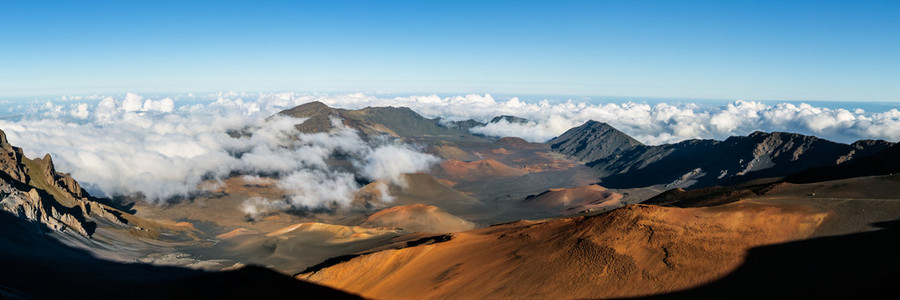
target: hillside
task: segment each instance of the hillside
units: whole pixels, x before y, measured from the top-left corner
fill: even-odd
[[[370,227],[390,227],[399,228],[411,232],[445,233],[463,231],[474,229],[475,225],[471,222],[459,218],[443,211],[439,207],[421,204],[410,204],[412,205],[397,206],[384,209],[377,212],[365,218],[363,226]]]
[[[603,187],[596,185],[589,185],[580,187],[551,189],[540,194],[528,197],[522,201],[524,205],[552,210],[557,214],[570,214],[585,211],[589,211],[618,208],[622,203],[622,195],[611,191]]]
[[[401,299],[420,298],[598,298],[639,296],[687,288],[723,276],[738,266],[745,250],[751,247],[805,238],[811,234],[827,214],[799,206],[781,206],[744,202],[720,207],[683,209],[641,205],[632,205],[603,215],[538,222],[520,221],[467,232],[453,233],[446,241],[397,249],[390,249],[362,255],[341,263],[298,275],[298,277],[329,286],[358,293],[365,297]]]
[[[632,205],[599,215],[539,221],[520,221],[437,237],[433,243],[362,253],[343,262],[312,270],[297,277],[375,298],[515,298],[519,299],[636,297],[662,294],[666,297],[685,295],[726,295],[730,291],[748,295],[780,295],[767,290],[758,290],[754,283],[771,284],[784,294],[821,295],[819,281],[839,286],[844,280],[858,286],[874,287],[863,294],[877,295],[886,291],[884,287],[853,278],[868,278],[877,282],[889,282],[898,278],[878,268],[879,263],[895,265],[888,250],[874,249],[872,259],[864,258],[868,250],[854,248],[850,243],[858,241],[867,247],[888,243],[896,235],[897,229],[881,230],[883,222],[894,220],[900,211],[900,198],[895,193],[900,175],[855,178],[807,184],[767,183],[693,190],[672,190],[685,197],[662,196],[649,202],[668,205]],[[860,264],[839,262],[840,252],[826,249],[828,244],[858,255],[848,259]],[[855,271],[872,272],[854,276],[848,276]],[[819,272],[806,271],[809,266]]]

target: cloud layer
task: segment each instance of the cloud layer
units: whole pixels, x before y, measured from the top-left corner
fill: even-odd
[[[532,121],[525,124],[511,124],[503,121],[472,130],[476,132],[499,136],[517,136],[533,142],[543,142],[589,120],[605,122],[648,144],[662,144],[697,138],[723,139],[735,135],[746,135],[758,130],[795,132],[847,143],[862,139],[883,139],[891,141],[900,141],[900,111],[893,109],[882,112],[868,113],[849,104],[847,108],[833,108],[817,107],[807,104],[782,103],[771,105],[761,102],[740,100],[721,105],[689,103],[668,103],[664,102],[653,104],[631,102],[594,104],[570,101],[552,104],[549,100],[525,102],[517,98],[498,100],[489,95],[470,95],[449,97],[419,96],[384,98],[363,94],[347,94],[316,99],[330,105],[348,108],[361,108],[367,106],[406,106],[428,117],[441,117],[451,120],[475,119],[484,122],[498,115],[515,115]]]
[[[176,109],[171,97],[155,100],[128,93],[123,99],[104,98],[94,103],[46,103],[32,113],[17,121],[0,120],[0,128],[7,132],[10,141],[26,150],[27,156],[38,157],[47,152],[52,154],[59,170],[70,173],[92,193],[103,196],[142,194],[153,201],[164,201],[187,196],[202,189],[201,183],[208,180],[221,180],[235,173],[267,176],[278,178],[277,185],[288,192],[288,199],[250,199],[247,205],[263,209],[283,209],[287,207],[317,207],[349,204],[355,191],[359,188],[358,179],[385,180],[400,183],[401,174],[426,170],[438,159],[406,146],[386,141],[365,143],[354,130],[343,126],[340,120],[331,120],[338,128],[327,133],[301,134],[293,127],[304,120],[284,117],[270,117],[278,111],[297,105],[299,100],[274,96],[246,102],[237,97],[221,97],[204,104],[185,105]],[[332,157],[338,154],[349,158],[356,170],[334,168],[325,163]]]
[[[278,111],[312,101],[321,101],[334,107],[354,109],[370,106],[407,106],[429,118],[440,117],[450,120],[474,119],[484,122],[498,115],[513,115],[530,119],[529,123],[513,124],[503,121],[471,129],[475,132],[498,136],[516,136],[540,143],[590,119],[606,122],[648,144],[658,144],[694,138],[723,139],[732,135],[745,135],[756,130],[799,132],[842,142],[864,139],[900,140],[900,111],[895,109],[874,113],[849,108],[839,109],[787,103],[771,105],[753,101],[738,101],[716,106],[687,103],[607,103],[553,102],[547,101],[525,102],[518,99],[498,100],[489,95],[384,97],[366,94],[315,95],[290,93],[262,94],[220,93],[198,97],[193,95],[147,98],[132,93],[121,97],[74,97],[30,103],[7,104],[6,114],[16,117],[0,119],[0,126],[13,144],[21,146],[31,158],[51,152],[59,170],[70,173],[93,193],[108,195],[143,194],[151,199],[161,200],[191,195],[204,180],[225,178],[234,172],[279,177],[278,185],[290,192],[289,199],[254,199],[250,205],[262,210],[298,206],[340,205],[349,203],[352,193],[358,189],[357,179],[382,180],[402,185],[400,174],[425,170],[437,159],[408,146],[384,141],[365,143],[352,129],[340,127],[330,133],[298,134],[292,126],[302,120],[270,117]],[[325,163],[335,153],[351,157],[354,170],[333,169]]]

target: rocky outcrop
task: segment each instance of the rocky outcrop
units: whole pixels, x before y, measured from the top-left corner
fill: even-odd
[[[127,221],[121,217],[122,212],[93,200],[70,175],[56,171],[49,153],[41,159],[29,159],[22,154],[22,149],[9,144],[4,133],[0,130],[0,182],[0,209],[24,219],[41,223],[54,230],[65,232],[73,232],[89,237],[96,228],[96,221],[101,219],[112,224],[126,225]]]
[[[28,179],[24,164],[21,163],[24,156],[21,148],[11,146],[8,142],[5,133],[0,129],[0,171],[10,177],[10,179],[22,182],[26,182]]]
[[[51,200],[46,200],[37,189],[33,188],[26,192],[16,188],[6,182],[0,182],[0,209],[13,214],[21,218],[39,222],[54,230],[61,231],[72,231],[87,236],[91,235],[95,225],[87,224],[83,218],[84,214],[80,211],[73,213],[71,211],[58,209],[60,206],[50,204]]]
[[[57,172],[55,168],[50,155],[46,154],[41,160],[33,160],[40,168],[40,173],[43,177],[44,181],[46,181],[50,187],[58,190],[67,196],[76,199],[83,198],[88,195],[82,188],[79,183],[72,178],[69,174]]]

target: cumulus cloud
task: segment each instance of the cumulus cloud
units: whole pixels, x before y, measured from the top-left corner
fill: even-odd
[[[366,154],[365,159],[357,163],[362,175],[372,180],[384,179],[398,185],[405,186],[406,184],[401,175],[426,170],[433,164],[438,162],[438,158],[431,155],[425,154],[412,149],[406,145],[391,144],[378,147]]]

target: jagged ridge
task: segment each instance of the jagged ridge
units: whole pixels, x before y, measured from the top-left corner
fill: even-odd
[[[812,168],[842,165],[881,152],[895,144],[886,141],[864,140],[848,145],[799,134],[780,132],[767,133],[758,131],[746,136],[731,137],[723,141],[709,140],[690,140],[677,143],[654,146],[641,145],[623,133],[604,123],[590,121],[550,141],[551,147],[564,154],[586,161],[588,166],[596,170],[604,186],[614,188],[627,188],[642,187],[662,184],[668,187],[703,187],[715,185],[732,184],[759,178],[786,176]]]
[[[22,149],[9,144],[4,132],[0,129],[0,178],[0,209],[25,219],[42,223],[53,230],[64,231],[73,231],[85,236],[90,236],[96,228],[96,223],[90,220],[100,218],[113,223],[124,225],[127,221],[120,217],[122,212],[92,200],[86,191],[70,176],[56,171],[49,153],[42,159],[29,159],[23,155]]]

